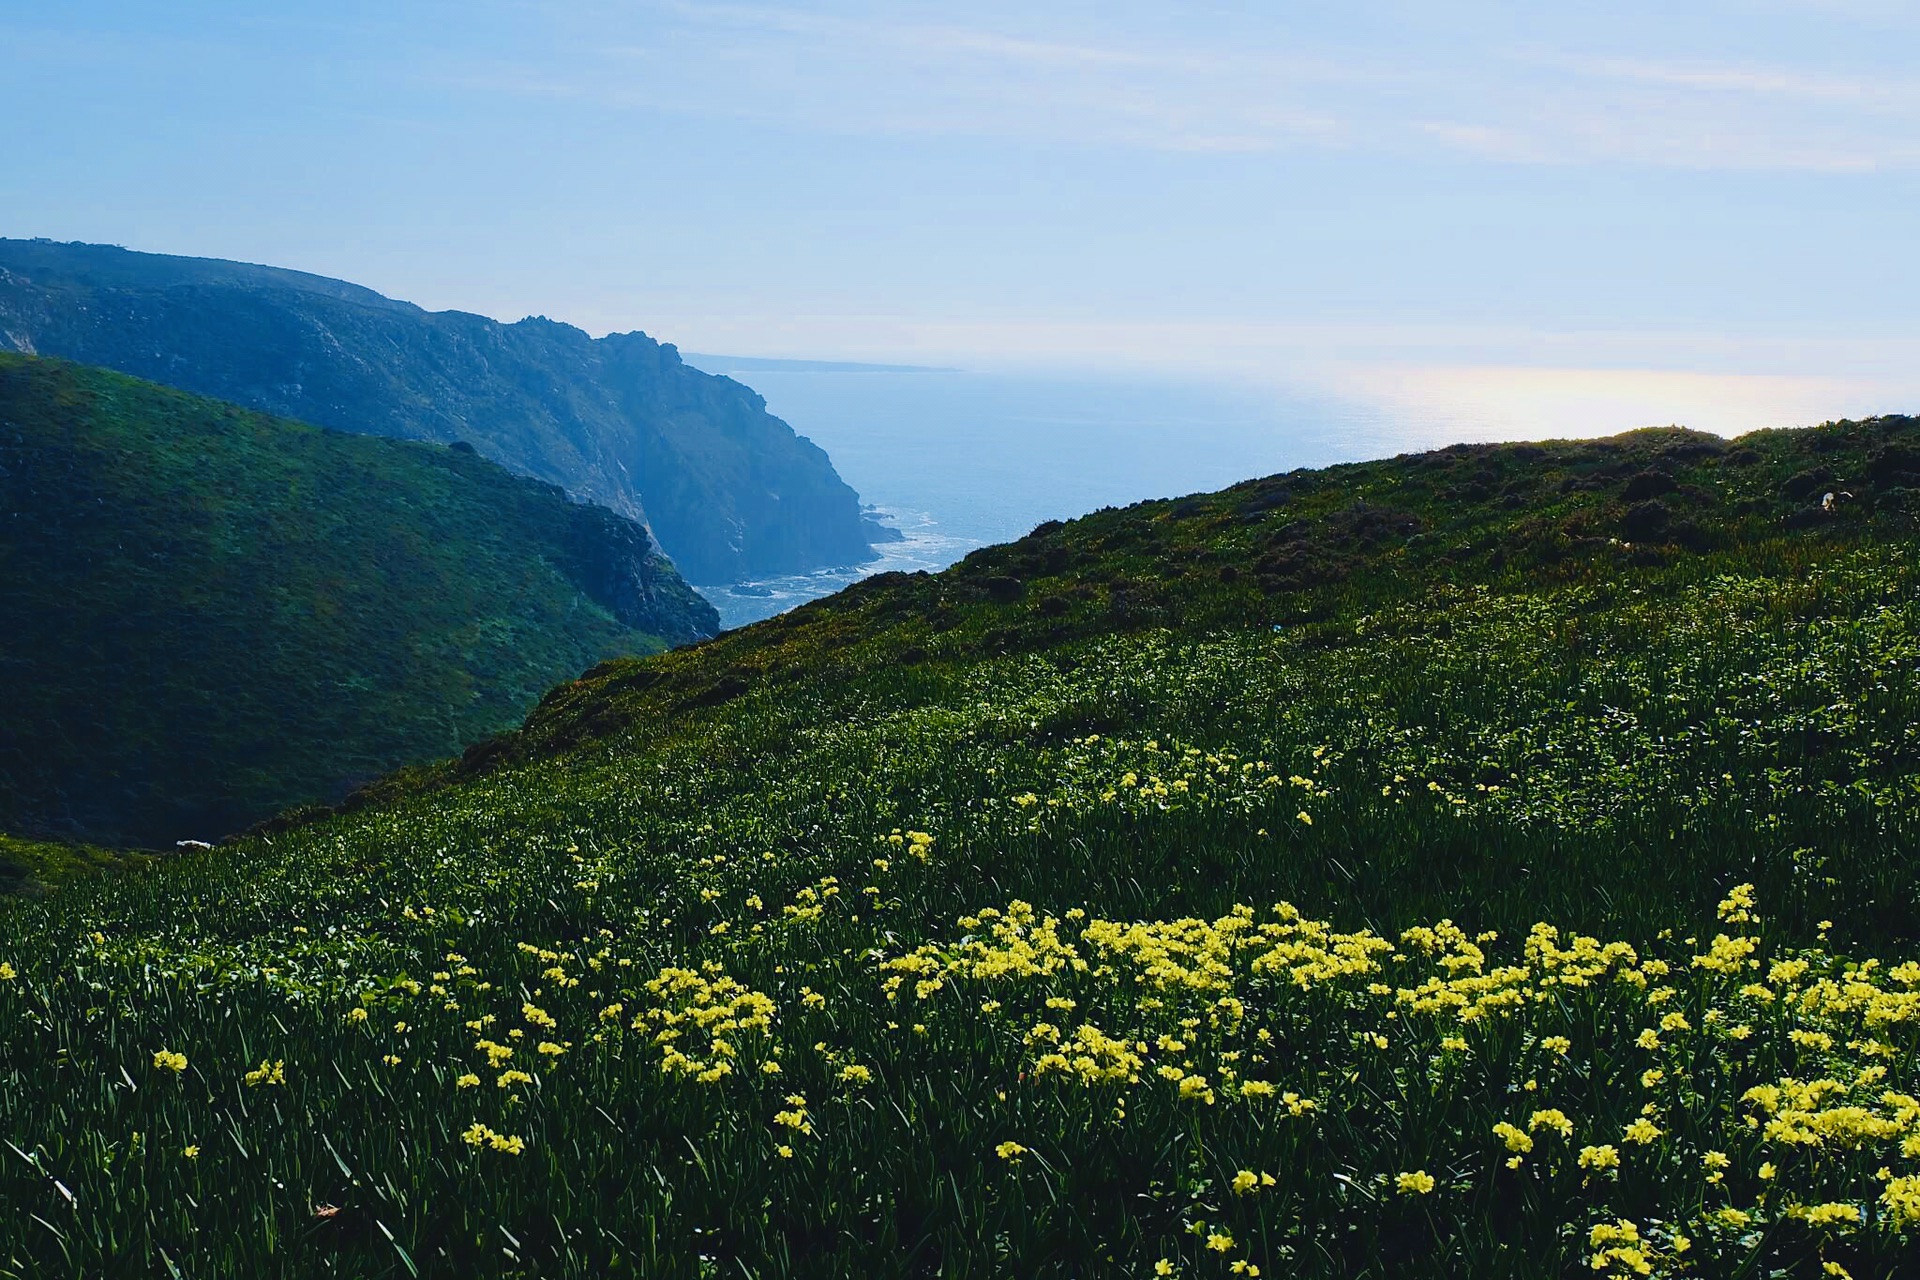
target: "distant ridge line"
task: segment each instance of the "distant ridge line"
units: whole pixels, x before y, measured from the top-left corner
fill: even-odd
[[[723,374],[733,372],[903,373],[956,373],[964,371],[956,367],[735,356],[681,351],[680,356],[683,362],[709,373]]]

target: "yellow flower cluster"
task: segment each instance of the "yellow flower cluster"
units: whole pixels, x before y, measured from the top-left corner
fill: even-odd
[[[248,1071],[243,1078],[245,1085],[249,1087],[268,1086],[279,1086],[285,1084],[285,1065],[283,1061],[276,1061],[270,1064],[263,1059],[258,1068]]]
[[[935,838],[927,832],[896,829],[882,841],[923,863],[930,862]],[[887,868],[876,861],[876,867],[884,872]]]
[[[1503,1121],[1493,1125],[1493,1133],[1500,1138],[1508,1151],[1518,1154],[1530,1153],[1534,1147],[1534,1142],[1527,1132],[1508,1122]]]
[[[1829,1203],[1789,1205],[1786,1210],[1787,1217],[1802,1220],[1814,1227],[1846,1229],[1858,1225],[1864,1218],[1858,1205],[1844,1202],[1827,1202]]]
[[[509,1136],[500,1134],[484,1124],[475,1121],[462,1135],[463,1141],[470,1147],[478,1149],[484,1146],[498,1152],[516,1156],[522,1154],[526,1145],[524,1139],[518,1135]]]
[[[740,1050],[735,1040],[748,1036],[765,1036],[771,1029],[775,1005],[773,999],[725,975],[717,964],[709,961],[705,972],[687,968],[666,968],[646,984],[646,992],[659,1003],[636,1016],[631,1025],[636,1032],[653,1031],[652,1041],[662,1049],[662,1073],[691,1077],[704,1084],[714,1084],[732,1074]]]
[[[774,1124],[805,1136],[812,1136],[814,1132],[804,1095],[795,1093],[785,1096],[786,1109],[776,1112],[773,1118]]]
[[[1594,1226],[1589,1235],[1589,1244],[1595,1251],[1590,1258],[1590,1266],[1595,1272],[1644,1276],[1652,1274],[1655,1262],[1640,1234],[1639,1228],[1631,1221],[1622,1219],[1611,1223],[1601,1223]]]
[[[1088,966],[1073,947],[1059,939],[1059,922],[1050,916],[1036,920],[1033,905],[1016,899],[1004,912],[988,907],[975,916],[963,917],[959,923],[968,930],[984,929],[987,936],[971,938],[951,950],[930,944],[907,955],[884,962],[880,968],[898,977],[916,977],[915,996],[924,1001],[943,988],[950,977],[986,982],[1044,977],[1066,969],[1084,972]],[[901,983],[890,979],[885,988],[888,999],[896,999]]]
[[[1898,1229],[1920,1224],[1920,1174],[1889,1178],[1879,1199],[1893,1223]]]
[[[1870,1093],[1880,1075],[1869,1068],[1851,1083],[1829,1078],[1802,1081],[1790,1078],[1748,1089],[1741,1100],[1765,1118],[1762,1134],[1766,1142],[1787,1147],[1859,1149],[1870,1145],[1901,1142],[1903,1155],[1920,1158],[1920,1100],[1892,1090],[1880,1091],[1869,1100],[1842,1101],[1836,1106],[1828,1103]]]
[[[185,1055],[181,1053],[162,1049],[154,1052],[152,1056],[152,1063],[155,1068],[168,1070],[178,1073],[184,1072],[188,1065],[188,1061]]]
[[[1110,1036],[1091,1024],[1082,1024],[1058,1050],[1041,1055],[1033,1065],[1034,1075],[1060,1074],[1087,1086],[1117,1083],[1138,1083],[1143,1060],[1130,1041]]]

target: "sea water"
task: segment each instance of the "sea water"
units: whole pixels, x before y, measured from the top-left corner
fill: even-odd
[[[861,371],[730,368],[722,357],[695,357],[689,362],[737,378],[765,396],[770,411],[827,451],[839,473],[903,540],[876,545],[877,558],[864,564],[727,585],[698,585],[730,628],[771,616],[881,571],[939,570],[974,548],[1019,537],[1046,520],[1071,518],[1104,507],[1223,488],[1243,479],[1395,452],[1402,432],[1370,406],[1253,386],[1166,377],[954,371]]]

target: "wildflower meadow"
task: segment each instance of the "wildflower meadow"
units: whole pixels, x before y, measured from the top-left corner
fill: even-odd
[[[1771,494],[1792,457],[1737,467],[1715,455],[1671,465],[1726,468],[1726,530],[1695,548],[1597,544],[1575,560],[1505,558],[1419,509],[1440,549],[1420,568],[1402,534],[1350,572],[1268,593],[1241,531],[1297,520],[1325,530],[1353,505],[1309,476],[1264,508],[1232,490],[1196,512],[1165,503],[1096,516],[939,576],[877,585],[702,647],[600,671],[553,694],[521,736],[151,870],[89,878],[0,914],[0,1276],[1046,1276],[1899,1277],[1920,1269],[1920,892],[1911,870],[1920,782],[1920,571],[1895,503],[1848,533],[1739,509],[1741,483]],[[1493,455],[1557,496],[1554,457]],[[1083,559],[1049,570],[1006,566],[1060,544]],[[1370,502],[1417,467],[1376,463]]]

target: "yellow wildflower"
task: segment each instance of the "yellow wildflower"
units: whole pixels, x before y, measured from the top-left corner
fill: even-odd
[[[1900,1227],[1920,1222],[1920,1176],[1905,1176],[1889,1179],[1881,1194],[1880,1199],[1895,1226]]]
[[[1395,1181],[1396,1190],[1402,1194],[1430,1194],[1435,1189],[1436,1183],[1433,1177],[1423,1170],[1408,1172],[1403,1172],[1397,1175]]]
[[[1532,1139],[1527,1133],[1511,1123],[1503,1121],[1493,1126],[1493,1133],[1503,1141],[1507,1151],[1524,1154],[1532,1151],[1534,1144]]]
[[[1643,1145],[1651,1144],[1661,1136],[1662,1131],[1644,1116],[1635,1120],[1627,1126],[1624,1134],[1625,1140]]]
[[[1198,1074],[1184,1076],[1178,1083],[1178,1096],[1182,1099],[1192,1099],[1197,1098],[1208,1104],[1215,1102],[1215,1095],[1206,1077]]]
[[[259,1067],[246,1073],[243,1078],[247,1087],[255,1087],[263,1085],[274,1086],[285,1085],[284,1062],[279,1060],[271,1064],[263,1059]]]
[[[1812,1205],[1791,1205],[1786,1211],[1788,1216],[1800,1219],[1814,1227],[1851,1227],[1863,1220],[1859,1207],[1851,1203],[1832,1202]]]
[[[1570,1119],[1559,1108],[1536,1110],[1531,1115],[1528,1128],[1534,1132],[1544,1128],[1551,1129],[1557,1132],[1564,1138],[1571,1138],[1574,1127]]]
[[[154,1052],[152,1060],[154,1068],[169,1070],[178,1073],[184,1072],[188,1064],[188,1060],[184,1054],[163,1049]]]
[[[497,1151],[516,1156],[523,1153],[525,1146],[524,1139],[517,1135],[505,1136],[476,1121],[462,1135],[463,1141],[469,1146],[476,1149],[486,1145]]]

